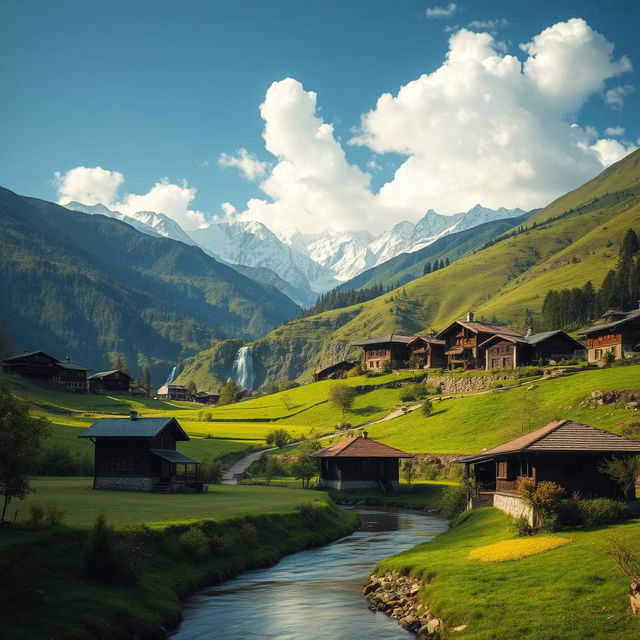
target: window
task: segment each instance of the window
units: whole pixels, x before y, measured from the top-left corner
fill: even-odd
[[[496,466],[497,470],[496,477],[500,479],[507,479],[508,475],[508,463],[505,461],[501,462],[498,462]]]
[[[134,461],[131,457],[126,459],[112,459],[112,470],[117,471],[132,472],[134,468]]]
[[[595,349],[594,357],[598,360],[601,359],[602,355],[602,349]]]

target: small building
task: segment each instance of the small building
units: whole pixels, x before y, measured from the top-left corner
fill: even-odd
[[[43,382],[47,382],[70,391],[83,392],[87,390],[87,374],[89,368],[71,361],[68,356],[64,360],[60,360],[42,351],[28,352],[6,358],[2,362],[2,371],[7,374],[18,375]]]
[[[505,325],[475,321],[473,312],[469,312],[464,320],[456,320],[436,335],[437,339],[442,340],[446,343],[445,352],[447,359],[447,369],[454,370],[481,369],[485,367],[486,362],[485,351],[482,345],[488,340],[496,335],[523,338],[523,334]]]
[[[195,402],[206,405],[214,405],[218,404],[220,398],[220,394],[216,392],[206,391],[198,391],[193,395],[192,400]]]
[[[410,454],[368,438],[366,430],[362,435],[348,438],[311,454],[312,456],[320,459],[320,486],[341,490],[372,488],[378,488],[386,492],[397,490],[399,486],[399,459],[414,457]]]
[[[379,371],[385,367],[385,363],[390,362],[393,368],[397,368],[406,367],[411,354],[411,350],[410,345],[415,341],[418,336],[404,333],[394,332],[369,338],[359,343],[352,345],[364,349],[362,364],[364,369],[376,371]]]
[[[354,368],[356,364],[347,360],[343,360],[335,363],[321,369],[316,369],[313,374],[313,381],[316,382],[326,380],[340,379],[345,377],[346,373]]]
[[[176,450],[176,442],[190,440],[175,418],[167,417],[142,418],[133,410],[129,417],[115,418],[101,418],[78,436],[88,438],[95,444],[95,456],[94,489],[126,490],[163,492],[202,491],[204,486],[199,477],[199,463]]]
[[[169,383],[164,385],[157,390],[156,394],[157,398],[162,399],[185,401],[190,399],[188,390],[186,386],[178,384]]]
[[[445,353],[446,344],[444,340],[438,339],[432,336],[416,336],[415,340],[409,344],[410,354],[410,358],[414,356],[417,361],[417,368],[427,369],[430,368],[446,368],[447,364]]]
[[[128,374],[120,370],[110,370],[96,373],[88,377],[89,391],[98,394],[108,394],[112,395],[127,394],[131,392],[133,378]]]
[[[485,369],[508,369],[522,366],[547,364],[551,361],[573,358],[576,354],[584,351],[583,345],[561,330],[546,332],[521,336],[496,334],[478,346],[485,352]]]
[[[622,312],[618,310],[608,310],[602,316],[599,323],[584,330],[579,334],[587,337],[587,360],[591,363],[601,363],[606,352],[612,352],[617,360],[640,354],[640,308],[627,312]]]
[[[620,499],[624,497],[619,486],[599,470],[600,463],[613,456],[631,456],[640,455],[640,441],[634,440],[581,423],[568,420],[558,420],[549,423],[540,429],[474,455],[461,457],[457,462],[464,464],[467,474],[471,473],[476,481],[470,506],[493,505],[515,516],[525,514],[533,520],[534,516],[517,495],[516,484],[520,477],[531,478],[534,482],[551,481],[561,485],[568,499],[575,491],[584,497],[607,497]]]

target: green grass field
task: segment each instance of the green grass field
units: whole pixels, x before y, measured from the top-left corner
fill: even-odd
[[[637,389],[640,385],[640,366],[624,367],[583,371],[570,376],[541,381],[532,390],[522,387],[480,396],[462,397],[433,403],[433,414],[427,418],[419,410],[401,417],[370,426],[368,430],[371,437],[410,452],[447,453],[473,453],[516,437],[525,432],[541,426],[553,418],[571,419],[619,433],[628,423],[640,421],[640,416],[635,412],[625,409],[623,405],[607,405],[595,408],[580,406],[593,390],[600,389],[612,390]],[[532,421],[527,429],[527,421]]]
[[[601,529],[563,531],[557,535],[571,538],[572,542],[566,546],[510,562],[490,563],[470,559],[469,554],[473,549],[514,537],[508,532],[509,517],[494,508],[484,508],[464,513],[454,528],[432,540],[384,561],[378,566],[377,571],[396,570],[421,577],[427,583],[422,592],[429,609],[444,619],[447,629],[463,624],[468,626],[463,632],[443,636],[466,638],[470,640],[592,640],[634,640],[640,636],[640,619],[630,615],[627,594],[629,583],[614,567],[612,561],[595,552],[603,547],[612,535],[628,535],[635,544],[640,544],[640,520],[635,520]]]
[[[33,492],[23,501],[13,501],[9,508],[9,519],[13,520],[14,511],[18,509],[18,522],[29,519],[29,505],[54,503],[67,513],[64,522],[70,525],[87,525],[93,522],[98,512],[103,511],[109,522],[120,525],[160,523],[206,519],[218,520],[249,514],[284,513],[293,511],[296,505],[303,503],[326,502],[327,494],[319,491],[303,491],[292,484],[291,488],[250,486],[210,485],[209,491],[199,494],[151,494],[139,492],[105,491],[93,491],[91,478],[37,478],[32,481]]]

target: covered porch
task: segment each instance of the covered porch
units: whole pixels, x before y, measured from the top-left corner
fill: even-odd
[[[150,451],[158,460],[158,479],[153,488],[153,492],[164,493],[191,492],[204,492],[204,484],[200,477],[200,463],[175,450],[161,449],[151,449]]]

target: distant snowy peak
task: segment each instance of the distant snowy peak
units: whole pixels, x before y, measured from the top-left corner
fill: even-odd
[[[68,209],[91,215],[102,215],[123,221],[141,232],[154,237],[160,237],[161,234],[148,225],[118,211],[110,210],[104,205],[99,203],[94,205],[85,205],[76,201],[72,201],[63,206]]]

